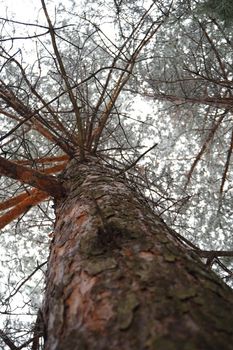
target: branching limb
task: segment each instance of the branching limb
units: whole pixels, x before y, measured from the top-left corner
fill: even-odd
[[[233,275],[233,272],[226,267],[219,259],[219,257],[233,257],[233,251],[215,250],[211,250],[209,251],[200,249],[199,247],[194,244],[189,240],[167,226],[167,228],[170,234],[177,239],[180,243],[184,244],[184,246],[192,248],[190,249],[201,258],[206,258],[206,266],[210,268],[211,268],[214,263],[216,262],[223,270],[227,272],[230,277]]]
[[[233,103],[233,98],[231,97],[210,97],[202,96],[198,98],[190,97],[186,97],[167,94],[165,93],[161,94],[151,93],[144,90],[142,93],[144,96],[151,97],[157,100],[165,101],[169,101],[177,105],[181,105],[185,103],[197,104],[202,105],[207,105],[219,108],[231,108]]]
[[[31,350],[39,350],[39,346],[40,338],[44,336],[45,331],[44,329],[45,327],[42,312],[39,308],[36,320],[33,331],[33,338]]]
[[[30,90],[42,104],[49,113],[53,118],[55,121],[55,128],[63,132],[70,141],[71,139],[74,143],[75,145],[75,141],[70,133],[66,128],[64,124],[62,124],[52,107],[45,101],[43,97],[39,94],[34,85],[31,84],[24,69],[20,63],[13,57],[8,57],[8,59],[15,63],[19,68],[25,81],[27,84]],[[4,54],[7,56],[9,56],[7,52]]]
[[[52,176],[43,174],[44,173],[29,168],[15,163],[4,158],[0,156],[0,174],[9,177],[36,188],[40,190],[45,192],[53,197],[58,198],[64,195],[64,190],[62,187],[61,183]]]
[[[48,193],[43,192],[37,189],[32,189],[31,191],[27,191],[5,201],[0,204],[0,210],[5,210],[14,207],[6,213],[0,217],[0,230],[12,221],[29,210],[32,207],[38,204],[42,201],[49,197]],[[43,174],[53,174],[60,171],[64,169],[66,162],[65,163],[59,164],[49,168],[44,169]],[[47,158],[55,159],[51,157]],[[54,157],[57,159],[58,157]],[[64,157],[59,158],[65,158]]]
[[[83,131],[83,127],[79,108],[75,97],[73,93],[72,88],[69,81],[61,56],[57,46],[55,35],[55,31],[48,13],[44,0],[41,0],[42,5],[45,16],[47,20],[49,26],[49,30],[55,55],[57,59],[60,70],[61,75],[65,83],[70,100],[74,109],[74,111],[76,118],[78,130],[79,135],[78,136],[79,140],[80,154],[81,159],[84,158],[84,148]]]
[[[144,36],[139,42],[133,53],[131,54],[124,67],[124,70],[116,81],[111,94],[103,112],[102,113],[99,120],[99,124],[98,128],[94,129],[92,135],[88,137],[88,144],[89,150],[91,149],[92,153],[96,153],[101,136],[104,129],[111,113],[120,94],[123,89],[131,76],[133,70],[137,59],[142,50],[149,42],[161,26],[164,21],[161,16],[158,21],[152,23],[146,32]],[[128,42],[132,39],[136,40],[135,38],[137,30],[138,30],[143,26],[145,18],[146,18],[154,4],[152,4],[148,10],[144,14],[136,27],[132,32],[123,45],[118,54],[117,57],[120,61],[120,54],[123,49]],[[107,87],[108,87],[112,72],[111,69],[105,83],[103,91],[97,104],[97,108],[99,108],[105,96],[109,95],[107,92]],[[114,68],[116,64],[116,59],[114,58],[112,67]],[[91,127],[93,130],[93,119]]]
[[[0,337],[9,348],[11,350],[20,350],[27,347],[28,345],[34,341],[34,338],[32,338],[28,340],[21,345],[17,347],[8,335],[2,330],[0,330]],[[35,349],[38,350],[39,350],[39,348]]]
[[[141,159],[148,153],[157,146],[157,144],[156,142],[153,146],[148,149],[143,153],[133,162],[128,166],[120,172],[118,176],[126,172],[134,167],[139,161]]]
[[[51,156],[45,157],[29,160],[19,160],[15,161],[15,163],[23,165],[41,164],[56,162],[63,162],[69,160],[69,156],[65,154],[66,155],[56,156]],[[46,168],[45,171],[47,170]]]
[[[209,250],[211,251],[204,250],[200,250],[198,254],[202,257],[207,258],[208,260],[208,258],[225,257],[233,257],[233,251],[216,250]]]
[[[26,212],[32,207],[38,204],[42,201],[49,197],[48,193],[40,191],[41,190],[35,190],[33,193],[22,200],[16,205],[15,206],[0,217],[0,230],[6,226],[8,224]],[[23,199],[23,195],[22,193],[22,197]]]
[[[21,349],[14,344],[14,343],[6,333],[2,330],[0,330],[0,337],[9,348],[11,350],[18,350]]]
[[[24,280],[23,278],[23,282],[22,280],[17,287],[4,301],[5,303],[9,301],[9,299],[10,299],[15,296],[26,282],[31,279],[31,277],[45,265],[46,265],[47,261],[47,260],[45,261],[38,265],[38,263],[36,267],[32,272],[32,273],[28,275]]]
[[[40,117],[39,111],[45,107],[51,104],[56,98],[43,105],[42,107],[38,109],[33,111],[27,106],[1,81],[0,90],[0,98],[4,100],[7,104],[10,107],[18,114],[22,117],[18,124],[0,138],[0,141],[2,141],[14,133],[18,129],[23,125],[30,123],[33,129],[37,131],[50,141],[55,144],[56,144],[68,155],[72,156],[72,146],[66,142],[62,136],[58,132],[58,131],[51,127],[51,126],[41,115]],[[13,114],[9,115],[13,118]]]
[[[224,186],[226,179],[230,164],[230,161],[233,149],[233,128],[232,130],[230,146],[227,153],[227,157],[224,170],[221,183],[220,190],[220,195],[222,195]]]
[[[192,175],[195,169],[195,168],[203,155],[207,149],[210,142],[213,138],[216,132],[224,118],[228,112],[229,111],[225,111],[220,117],[215,124],[214,124],[207,137],[195,159],[187,175],[187,180],[184,188],[186,189],[190,181]]]
[[[39,190],[35,189],[31,190],[33,191],[29,191],[21,193],[18,195],[12,198],[6,200],[0,203],[0,210],[5,210],[10,208],[18,204],[31,195],[37,192]],[[1,217],[0,220],[1,222]]]

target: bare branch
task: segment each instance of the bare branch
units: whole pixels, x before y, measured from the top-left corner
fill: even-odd
[[[44,0],[41,0],[42,5],[45,16],[47,20],[49,26],[49,30],[55,55],[56,55],[57,60],[60,68],[62,78],[63,78],[65,83],[70,100],[73,106],[76,117],[79,135],[78,136],[80,152],[80,156],[82,160],[84,157],[84,146],[83,133],[83,129],[81,117],[79,108],[71,87],[63,62],[56,43],[55,33],[54,28],[50,19]]]
[[[33,128],[39,132],[45,137],[52,142],[58,145],[63,151],[69,155],[72,155],[72,146],[65,141],[58,131],[51,127],[50,123],[47,122],[43,117],[39,115],[39,111],[57,99],[57,97],[45,104],[40,108],[34,111],[33,111],[27,106],[19,99],[15,95],[2,81],[2,86],[0,86],[0,97],[7,103],[9,107],[13,108],[17,113],[24,118],[13,128],[3,136],[0,139],[2,141],[16,131],[20,127],[29,121],[33,124]]]
[[[1,338],[4,342],[10,349],[11,350],[19,350],[19,347],[17,347],[7,334],[2,330],[0,330],[0,336]]]
[[[68,155],[63,155],[59,156],[56,156],[44,157],[36,159],[28,160],[16,160],[15,163],[23,165],[41,164],[56,162],[61,162],[68,161],[69,159]]]
[[[32,276],[45,265],[47,264],[47,260],[45,261],[38,265],[38,263],[35,269],[21,282],[20,283],[16,289],[6,298],[4,302],[6,303],[11,298],[15,296],[26,282],[31,279]]]
[[[39,189],[45,192],[53,197],[58,198],[64,195],[64,190],[62,187],[61,183],[52,176],[44,174],[40,172],[21,165],[17,164],[2,157],[0,157],[0,174],[30,185]]]
[[[21,193],[15,197],[9,199],[5,201],[0,203],[0,210],[5,210],[12,207],[16,205],[18,205],[21,210],[23,205],[25,206],[25,211],[29,209],[30,207],[35,205],[37,204],[44,199],[42,195],[41,200],[40,199],[38,195],[41,192],[36,189],[35,189]],[[67,163],[64,163],[53,166],[54,167],[44,169],[43,172],[45,174],[53,174],[58,172],[64,169],[66,164]],[[13,213],[15,212],[12,212],[12,216],[15,218],[22,214],[24,211],[20,210],[20,213],[17,209],[14,216]],[[41,159],[42,164],[43,163],[52,157],[48,157],[48,158]],[[25,203],[21,201],[23,201],[29,197],[32,199]],[[64,158],[64,156],[62,157],[54,157],[58,159]],[[22,164],[29,163],[26,161]],[[34,200],[34,195],[36,195],[36,197]],[[0,223],[2,219],[0,216]],[[20,160],[19,162],[15,163],[19,164]],[[9,214],[7,217],[9,216],[10,219],[10,215]],[[11,220],[7,222],[8,224]]]
[[[220,189],[220,193],[222,196],[224,186],[226,179],[230,164],[230,161],[233,150],[233,130],[232,128],[231,139],[230,146],[227,153],[227,157],[224,170],[221,183]]]
[[[35,189],[34,193],[28,196],[24,199],[21,201],[10,210],[6,213],[1,216],[0,219],[0,230],[6,226],[8,224],[20,216],[28,211],[31,207],[36,205],[43,201],[50,196],[46,193]]]
[[[228,112],[227,110],[226,112],[224,112],[213,126],[209,133],[207,137],[195,159],[187,175],[187,180],[184,187],[186,189],[190,181],[190,180],[195,168],[203,155],[207,149],[208,146],[210,142],[213,138],[216,132],[224,118]]]
[[[118,175],[122,175],[121,174],[126,172],[134,167],[140,160],[141,159],[148,153],[158,145],[156,142],[155,144],[148,149],[144,152],[133,162],[119,173]]]

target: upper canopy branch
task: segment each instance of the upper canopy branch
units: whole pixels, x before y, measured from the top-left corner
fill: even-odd
[[[27,106],[15,95],[13,91],[6,86],[3,81],[0,81],[0,99],[6,102],[7,106],[11,108],[18,114],[23,117],[15,127],[1,137],[0,140],[1,141],[5,139],[12,134],[21,126],[28,123],[34,129],[41,134],[50,141],[55,144],[59,146],[66,154],[71,155],[73,150],[71,145],[65,140],[55,128],[51,127],[51,123],[49,123],[38,113],[41,109],[47,106],[54,101],[54,99],[43,105],[43,106],[36,110],[32,110]],[[13,119],[17,120],[18,118],[14,116],[10,113],[7,113],[7,116]]]
[[[84,148],[83,131],[83,127],[80,112],[75,96],[71,87],[67,73],[60,53],[56,42],[55,34],[55,30],[53,26],[46,7],[45,2],[44,0],[41,0],[42,6],[46,19],[48,23],[53,49],[57,60],[60,71],[61,77],[63,78],[71,103],[73,107],[76,118],[76,119],[79,135],[78,140],[79,138],[80,155],[83,160],[84,157]]]
[[[60,182],[56,180],[53,176],[47,175],[33,169],[17,164],[2,157],[0,157],[0,174],[14,179],[27,184],[34,187],[46,192],[53,197],[58,198],[64,195],[64,190]]]

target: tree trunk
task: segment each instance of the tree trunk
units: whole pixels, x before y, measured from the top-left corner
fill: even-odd
[[[183,350],[218,350],[233,349],[233,292],[212,272],[205,267],[197,256],[186,251],[169,232],[166,225],[146,206],[124,180],[94,157],[89,157],[81,164],[74,158],[69,164],[62,177],[66,191],[66,197],[56,202],[56,223],[48,267],[44,309],[44,315],[46,332],[45,350],[96,350],[101,349],[122,350],[126,349]]]

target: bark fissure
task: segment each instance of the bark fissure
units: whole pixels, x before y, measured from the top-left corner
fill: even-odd
[[[46,350],[118,349],[195,350],[231,349],[233,337],[233,315],[229,311],[232,306],[232,291],[220,281],[218,277],[207,269],[196,255],[190,255],[176,239],[170,235],[166,226],[149,208],[143,207],[136,193],[126,184],[124,179],[119,177],[110,169],[105,167],[95,157],[87,157],[86,162],[80,163],[75,159],[70,162],[62,177],[67,196],[57,202],[55,232],[51,248],[48,268],[44,312],[47,328]]]

